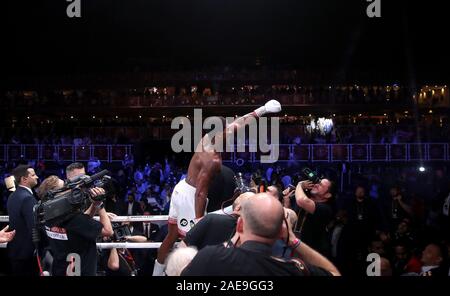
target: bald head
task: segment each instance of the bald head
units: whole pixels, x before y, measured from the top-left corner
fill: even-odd
[[[244,232],[248,232],[254,235],[268,239],[277,239],[280,233],[284,216],[284,211],[282,205],[278,200],[274,199],[272,195],[265,193],[260,193],[242,202],[241,216],[244,222]]]
[[[255,193],[253,192],[245,192],[241,194],[234,200],[233,205],[233,210],[236,212],[240,212],[241,208],[242,201],[243,202],[247,200],[251,197],[255,195]]]
[[[423,250],[422,255],[421,262],[426,266],[440,265],[443,260],[443,253],[440,246],[432,243],[432,244],[427,245],[425,249]]]

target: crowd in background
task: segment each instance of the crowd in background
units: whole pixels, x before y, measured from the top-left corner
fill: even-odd
[[[281,117],[280,132],[280,144],[324,144],[379,143],[384,144],[391,143],[446,142],[450,142],[450,131],[447,121],[437,118],[431,121],[422,120],[416,125],[413,119],[403,119],[397,123],[395,119],[385,117],[369,119],[358,117],[339,118],[331,117],[333,124],[327,131],[320,130],[317,126],[311,129],[311,121],[316,119],[311,117],[297,117],[291,116]],[[37,125],[29,127],[17,128],[13,130],[5,128],[0,130],[0,144],[74,145],[78,146],[96,144],[129,144],[138,143],[148,139],[159,140],[167,140],[177,131],[171,129],[169,124],[161,122],[147,128],[145,124],[136,126],[131,119],[128,124],[124,123],[122,127],[117,127],[118,123],[104,124],[98,127],[92,128],[77,127],[69,121],[65,123],[52,124],[41,126]]]
[[[323,104],[410,104],[414,102],[412,90],[406,87],[397,85],[358,85],[308,86],[296,84],[272,84],[266,85],[248,84],[233,86],[221,86],[217,84],[200,84],[192,83],[191,85],[179,86],[151,87],[127,89],[110,89],[98,90],[72,89],[52,91],[6,91],[1,97],[7,107],[14,108],[31,108],[35,106],[44,107],[111,106],[115,107],[126,106],[174,106],[255,105],[263,103],[269,98],[277,98],[284,105]],[[422,103],[429,107],[438,106],[447,103],[445,86],[443,90],[424,92]]]
[[[450,193],[450,183],[448,167],[442,166],[428,169],[426,173],[419,173],[415,167],[407,167],[369,166],[352,166],[351,178],[348,177],[350,167],[341,177],[339,167],[317,167],[318,171],[337,183],[339,188],[333,205],[334,217],[327,227],[329,252],[326,256],[333,261],[344,275],[365,275],[366,260],[368,253],[378,253],[383,259],[383,269],[386,275],[403,275],[419,273],[422,267],[432,261],[442,267],[442,272],[448,274],[448,255],[450,255],[450,235],[448,206]],[[116,188],[114,194],[105,202],[107,211],[120,215],[163,215],[168,213],[171,193],[176,183],[186,175],[186,167],[178,166],[173,159],[166,159],[159,162],[136,164],[131,157],[110,168]],[[289,168],[280,165],[259,167],[251,166],[235,167],[235,172],[242,172],[247,182],[257,170],[262,177],[261,182],[265,186],[274,185],[279,189],[281,201],[282,197],[281,192],[297,180],[301,167],[297,166]],[[43,180],[46,176],[54,174],[64,177],[64,171],[62,167],[58,170],[49,170],[43,164],[36,167],[36,174]],[[153,229],[152,239],[163,240],[166,229],[160,225]],[[2,203],[1,214],[7,214],[4,206],[9,193],[2,184]],[[92,174],[108,165],[88,166],[88,173]],[[6,176],[13,163],[2,167],[2,176]],[[152,268],[144,265],[142,269],[147,271]],[[156,256],[155,252],[149,251],[150,256]]]

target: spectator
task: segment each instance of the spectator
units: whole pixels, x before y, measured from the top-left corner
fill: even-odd
[[[33,258],[35,247],[32,241],[32,230],[35,225],[33,211],[33,206],[37,203],[32,190],[37,184],[39,177],[35,174],[34,169],[25,165],[18,165],[13,171],[14,178],[17,186],[15,191],[8,198],[7,206],[9,217],[10,228],[16,231],[14,239],[8,245],[8,252],[11,264],[13,275],[38,275],[37,271],[36,260]]]
[[[431,243],[426,246],[422,253],[422,258],[421,260],[423,264],[421,271],[419,275],[422,276],[435,276],[437,277],[448,276],[448,269],[444,268],[444,256],[447,255],[443,252],[443,248],[437,244]]]

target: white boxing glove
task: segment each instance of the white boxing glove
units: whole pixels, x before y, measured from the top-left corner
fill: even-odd
[[[255,110],[254,111],[257,116],[260,117],[268,113],[277,113],[281,111],[281,105],[278,101],[274,100],[270,100],[263,106],[262,106]]]
[[[153,272],[152,276],[162,276],[166,275],[164,273],[166,266],[167,265],[161,264],[155,259]]]

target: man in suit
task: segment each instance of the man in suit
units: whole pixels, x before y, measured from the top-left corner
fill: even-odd
[[[135,197],[133,193],[129,193],[127,197],[127,202],[124,204],[120,213],[121,216],[132,216],[141,215],[144,213],[143,212],[139,203],[135,201]],[[136,223],[132,223],[132,226],[137,229],[141,234],[143,231],[142,223],[138,222],[134,222]]]
[[[15,192],[10,195],[7,202],[7,206],[10,222],[10,228],[16,231],[15,237],[8,245],[8,254],[10,259],[13,275],[37,275],[36,261],[33,257],[34,251],[34,246],[32,240],[32,229],[34,225],[33,208],[37,202],[31,189],[36,186],[38,181],[38,177],[35,173],[34,169],[26,165],[20,165],[13,170],[13,174],[15,178],[17,187]]]
[[[135,198],[134,194],[130,193],[129,193],[127,197],[127,201],[123,206],[121,213],[121,215],[126,216],[130,216],[141,215],[144,213],[143,212],[140,206],[139,202],[135,201]]]

